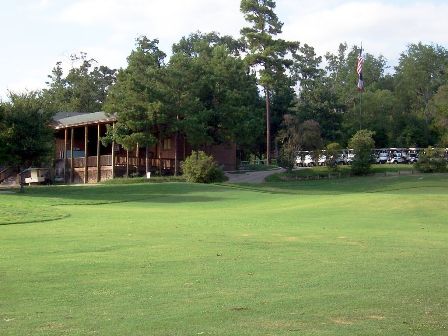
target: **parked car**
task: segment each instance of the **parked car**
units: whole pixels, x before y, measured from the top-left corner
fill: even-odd
[[[403,153],[397,152],[392,155],[387,162],[390,164],[396,164],[407,163],[407,161],[406,157],[401,154]]]
[[[308,167],[316,166],[315,165],[315,161],[312,156],[312,155],[307,154],[304,158],[303,165],[303,166]]]
[[[352,164],[353,161],[355,157],[355,153],[354,155],[353,150],[349,150],[347,154],[346,155],[346,164]]]
[[[322,166],[326,165],[326,161],[327,159],[326,155],[320,155],[318,159],[318,165],[320,166]]]
[[[409,153],[408,156],[408,163],[411,164],[416,163],[418,160],[418,154],[416,153]]]
[[[388,162],[389,157],[388,153],[384,152],[380,152],[376,160],[376,163],[380,164],[384,164]]]
[[[336,164],[341,165],[345,165],[346,163],[346,159],[344,154],[340,154],[340,156],[339,154],[336,160]]]

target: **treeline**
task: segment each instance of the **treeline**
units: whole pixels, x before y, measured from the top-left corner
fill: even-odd
[[[253,154],[260,156],[280,152],[282,146],[294,137],[297,150],[313,150],[322,148],[329,143],[338,143],[344,147],[357,130],[366,129],[372,131],[376,147],[425,147],[429,145],[448,146],[448,51],[436,44],[410,44],[400,56],[398,65],[392,71],[383,57],[366,53],[363,70],[365,91],[358,93],[356,68],[359,46],[342,43],[336,53],[328,53],[319,57],[312,46],[278,38],[283,25],[274,12],[275,1],[242,0],[240,9],[248,24],[242,28],[240,37],[223,36],[218,33],[192,33],[174,44],[169,58],[158,46],[158,40],[143,36],[138,38],[134,49],[127,58],[127,67],[117,70],[101,65],[83,53],[73,57],[72,61],[76,63],[65,76],[61,62],[56,65],[49,76],[46,88],[41,91],[23,95],[0,105],[0,130],[2,134],[11,129],[4,116],[13,109],[15,101],[34,100],[33,107],[40,106],[40,110],[53,113],[61,111],[94,112],[101,110],[118,115],[117,127],[109,130],[106,141],[113,139],[129,150],[137,144],[151,145],[172,134],[184,134],[195,148],[215,143],[236,142],[241,150],[241,158]]]

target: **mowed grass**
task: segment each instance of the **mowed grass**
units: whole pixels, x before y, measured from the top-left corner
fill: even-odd
[[[249,185],[197,185],[177,183],[30,188],[23,194],[0,194],[0,335],[447,335],[448,331],[448,181],[447,175],[396,176]]]

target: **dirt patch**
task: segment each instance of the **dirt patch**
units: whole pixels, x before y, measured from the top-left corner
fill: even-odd
[[[335,318],[331,319],[332,322],[339,325],[351,325],[355,322],[346,319],[340,318]]]
[[[297,241],[299,239],[296,237],[290,236],[292,237],[285,237],[285,240],[289,242]]]

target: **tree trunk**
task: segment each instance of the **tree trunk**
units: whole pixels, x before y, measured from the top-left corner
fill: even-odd
[[[270,152],[271,154],[270,141],[270,106],[269,91],[265,86],[264,90],[265,90],[266,110],[266,156],[267,164],[271,164],[271,157]]]
[[[146,145],[145,152],[145,168],[146,176],[149,170],[149,149],[148,145]]]

